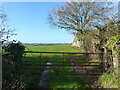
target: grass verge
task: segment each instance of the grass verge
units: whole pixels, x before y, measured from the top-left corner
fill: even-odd
[[[104,74],[99,77],[99,79],[101,82],[101,86],[104,88],[118,88],[118,82],[119,78],[118,80],[118,75],[114,73],[109,73],[111,74]]]

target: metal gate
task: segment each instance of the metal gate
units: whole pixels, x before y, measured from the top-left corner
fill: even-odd
[[[103,53],[86,53],[70,52],[37,52],[29,51],[25,51],[25,53],[33,53],[31,54],[35,53],[39,54],[39,60],[35,61],[36,60],[24,60],[23,63],[24,61],[24,66],[27,66],[23,68],[26,69],[32,69],[32,68],[36,69],[40,69],[44,70],[42,74],[43,74],[43,77],[41,74],[41,79],[44,78],[40,82],[39,84],[43,82],[46,82],[46,80],[44,80],[45,77],[47,76],[47,78],[57,77],[61,75],[63,76],[61,77],[80,77],[86,79],[89,83],[93,83],[95,80],[96,79],[102,74],[104,73],[104,65],[103,60],[99,60],[101,59],[97,57],[99,56],[103,56]],[[41,56],[44,54],[49,54],[49,55],[52,54],[61,55],[62,58],[59,60],[55,60],[55,57],[54,60],[50,56],[48,57],[47,55],[45,56]],[[45,75],[49,70],[53,70],[57,72],[56,73],[55,75],[52,74],[51,76],[49,73],[49,75]],[[66,73],[62,74],[61,71],[71,70],[75,72],[73,73]],[[43,59],[44,59],[42,64],[42,62],[38,64],[35,64],[31,63],[31,64],[28,62],[40,62],[42,58]],[[43,85],[39,85],[39,87],[49,87],[46,85],[47,86]],[[89,58],[91,57],[96,57],[93,59]],[[94,78],[94,80],[92,79],[90,78]],[[28,67],[31,66],[33,67]]]

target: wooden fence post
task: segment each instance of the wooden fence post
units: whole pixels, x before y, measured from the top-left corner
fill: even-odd
[[[106,72],[107,70],[107,51],[106,47],[103,47],[104,51],[103,58],[103,68]]]

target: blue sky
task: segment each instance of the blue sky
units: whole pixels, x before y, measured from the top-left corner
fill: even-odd
[[[8,25],[12,28],[16,28],[15,34],[16,32],[17,34],[18,35],[11,37],[11,41],[13,39],[18,40],[24,43],[71,43],[73,41],[74,37],[71,33],[66,31],[67,30],[61,29],[51,28],[49,23],[48,22],[47,18],[48,16],[48,12],[50,12],[51,11],[53,7],[57,6],[57,4],[60,5],[64,3],[56,2],[7,2],[5,3],[4,1],[3,5],[5,14],[7,15],[7,21]]]

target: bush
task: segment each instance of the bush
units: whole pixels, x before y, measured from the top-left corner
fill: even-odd
[[[22,76],[21,73],[22,57],[24,53],[25,48],[23,44],[22,46],[22,43],[18,42],[19,43],[13,43],[6,45],[4,45],[2,49],[3,53],[2,58],[3,59],[2,62],[2,68],[3,72],[1,73],[3,73],[2,77],[3,77],[2,85],[3,89],[8,88],[6,89],[15,88],[20,88],[22,84],[23,87],[23,84],[21,80],[22,77],[20,76]]]
[[[3,51],[4,54],[8,54],[12,57],[17,57],[21,58],[24,52],[25,48],[22,44],[23,43],[20,42],[16,43],[12,43],[6,46],[3,46],[4,53]]]

